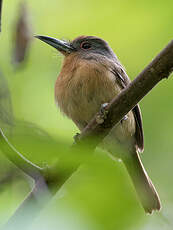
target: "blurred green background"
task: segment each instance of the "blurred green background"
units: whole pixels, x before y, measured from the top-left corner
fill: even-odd
[[[32,229],[91,230],[129,230],[133,229],[146,230],[173,229],[173,190],[172,181],[173,169],[172,165],[173,159],[173,123],[172,119],[173,111],[172,99],[173,93],[173,80],[170,76],[169,80],[164,80],[143,99],[140,104],[142,110],[145,138],[145,149],[142,160],[159,193],[163,207],[161,213],[155,213],[151,216],[147,216],[138,202],[134,188],[123,164],[119,162],[114,162],[100,149],[84,164],[72,176],[33,223]],[[29,19],[34,34],[46,35],[62,39],[72,39],[80,35],[94,35],[105,39],[113,49],[126,69],[131,79],[135,78],[140,71],[163,49],[172,38],[173,14],[173,4],[172,0],[142,1],[84,0],[80,1],[58,0],[41,0],[26,1],[30,18]],[[14,118],[18,121],[12,133],[8,135],[9,139],[18,150],[32,161],[40,165],[50,164],[56,161],[59,155],[66,151],[73,141],[73,137],[77,130],[74,124],[60,113],[57,109],[54,102],[54,84],[61,67],[62,59],[61,55],[52,48],[33,38],[24,66],[18,69],[14,69],[11,59],[14,43],[15,26],[19,15],[20,0],[4,1],[2,13],[2,31],[0,35],[0,70],[6,78],[11,95]],[[0,154],[0,227],[4,224],[23,200],[32,187],[32,182],[21,172]]]

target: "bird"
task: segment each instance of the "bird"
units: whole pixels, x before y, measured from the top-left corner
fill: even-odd
[[[130,80],[124,68],[114,52],[106,41],[96,36],[80,36],[71,41],[60,40],[52,37],[40,35],[36,35],[35,37],[53,47],[62,54],[64,58],[61,70],[55,84],[55,102],[62,112],[76,124],[80,131],[84,129],[97,112],[106,105],[125,88],[130,84]],[[115,125],[107,136],[103,141],[102,146],[104,148],[114,157],[120,158],[125,165],[134,185],[138,197],[146,213],[150,214],[154,211],[159,211],[161,208],[160,198],[156,190],[143,165],[139,155],[144,149],[144,138],[141,112],[138,103],[132,110],[128,112],[124,118],[119,123]],[[115,149],[118,145],[118,151]]]

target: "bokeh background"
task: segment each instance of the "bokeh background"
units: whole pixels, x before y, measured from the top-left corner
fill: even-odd
[[[158,229],[166,230],[173,229],[173,187],[172,183],[173,169],[172,165],[173,159],[173,106],[172,102],[173,92],[173,80],[170,76],[169,80],[164,80],[151,91],[140,103],[142,111],[145,137],[145,149],[142,160],[158,191],[162,202],[162,211],[149,216],[145,214],[139,203],[133,186],[124,166],[121,162],[111,160],[104,152],[98,149],[93,156],[89,158],[88,162],[81,165],[78,169],[58,192],[53,199],[42,211],[32,225],[32,229],[91,230],[129,230],[134,229],[143,230]],[[34,34],[46,35],[62,39],[72,39],[80,35],[95,35],[107,40],[125,67],[131,79],[135,78],[138,74],[172,38],[173,14],[173,2],[169,0],[164,1],[158,0],[148,1],[92,0],[54,0],[50,1],[42,0],[25,1],[27,6],[28,16],[27,22]],[[20,5],[23,1],[19,0],[13,1],[4,1],[2,12],[2,31],[0,35],[0,71],[3,76],[10,93],[13,112],[4,104],[5,108],[9,114],[13,113],[16,125],[10,133],[4,128],[11,143],[24,155],[33,162],[41,166],[54,163],[58,158],[59,154],[65,152],[72,143],[74,134],[78,131],[75,125],[58,111],[54,102],[54,84],[61,67],[62,56],[50,47],[36,39],[32,39],[24,63],[20,65],[14,65],[13,55],[15,43],[16,24],[20,14]],[[0,226],[4,225],[32,188],[32,182],[0,153]],[[3,83],[0,87],[1,91],[5,87]]]

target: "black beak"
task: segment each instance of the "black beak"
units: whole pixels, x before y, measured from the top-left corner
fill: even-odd
[[[50,37],[46,36],[34,36],[37,38],[55,48],[56,48],[56,49],[64,54],[69,54],[73,51],[75,50],[70,44],[70,43],[60,40]]]

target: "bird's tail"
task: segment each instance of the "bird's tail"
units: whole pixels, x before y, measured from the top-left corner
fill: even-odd
[[[161,205],[159,197],[155,188],[152,182],[144,168],[144,167],[137,152],[135,152],[133,153],[128,155],[128,157],[124,158],[123,161],[131,177],[137,192],[139,198],[145,211],[146,212],[151,214],[153,210],[159,210],[161,209]]]

